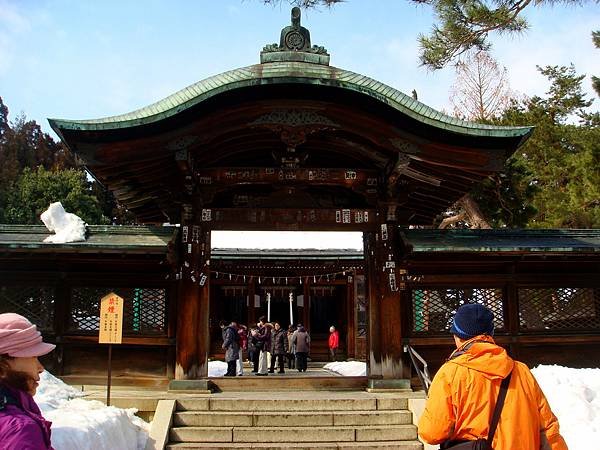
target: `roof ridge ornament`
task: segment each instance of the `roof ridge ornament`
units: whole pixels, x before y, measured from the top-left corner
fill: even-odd
[[[282,29],[279,44],[275,43],[266,45],[260,53],[261,63],[288,61],[304,62],[325,65],[329,65],[330,56],[327,51],[323,46],[311,45],[310,34],[309,30],[301,25],[301,9],[295,6],[291,11],[291,25],[287,26]]]

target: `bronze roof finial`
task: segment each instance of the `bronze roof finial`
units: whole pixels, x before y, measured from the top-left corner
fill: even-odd
[[[301,25],[301,10],[298,6],[291,9],[291,24],[283,28],[281,32],[279,45],[275,44],[270,44],[264,47],[261,53],[261,63],[272,62],[293,61],[313,63],[325,65],[329,65],[329,55],[324,47],[320,46],[311,46],[311,40],[309,30]]]

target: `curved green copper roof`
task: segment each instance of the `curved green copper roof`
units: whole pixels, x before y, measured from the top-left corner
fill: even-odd
[[[191,85],[160,101],[132,112],[115,116],[90,120],[70,120],[48,119],[52,127],[59,135],[61,130],[95,131],[121,129],[154,123],[177,114],[221,93],[245,87],[272,84],[307,84],[338,87],[370,96],[394,108],[400,112],[412,118],[435,127],[466,135],[493,137],[523,137],[531,131],[532,127],[501,127],[470,122],[446,115],[389,86],[368,77],[349,71],[329,66],[300,62],[285,61],[259,64],[232,70],[203,80]]]

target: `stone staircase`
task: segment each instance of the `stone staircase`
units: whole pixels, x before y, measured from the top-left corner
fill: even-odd
[[[365,392],[298,392],[240,393],[212,394],[206,398],[181,398],[177,400],[167,449],[223,449],[246,448],[277,449],[377,449],[422,450],[422,445],[417,439],[417,431],[408,408],[408,399],[400,394],[372,394]]]

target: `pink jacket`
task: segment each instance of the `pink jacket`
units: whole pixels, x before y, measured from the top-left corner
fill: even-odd
[[[21,406],[10,404],[6,404],[0,411],[0,450],[53,450],[51,444],[51,431],[50,433],[51,422],[46,421],[42,416],[40,411],[32,396],[27,393],[0,385],[0,392],[6,392],[18,402]]]

